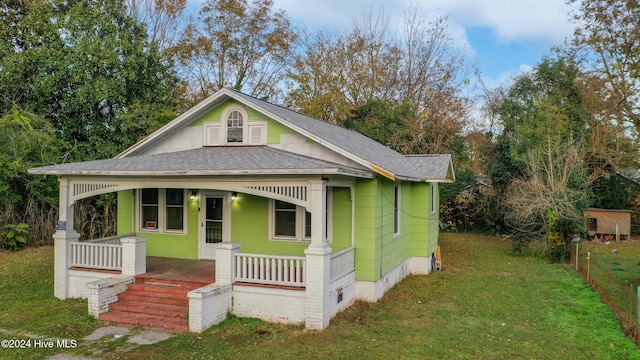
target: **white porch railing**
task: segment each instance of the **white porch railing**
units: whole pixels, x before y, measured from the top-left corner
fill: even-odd
[[[304,257],[288,256],[278,256],[254,254],[238,253],[235,256],[235,281],[301,287],[305,287],[305,272],[306,262]]]
[[[84,243],[111,244],[120,245],[121,243],[121,239],[125,237],[135,236],[133,235],[135,234],[127,234],[125,235],[119,235],[108,237],[84,241]]]
[[[355,270],[355,265],[354,260],[355,256],[355,248],[353,246],[342,250],[331,255],[330,267],[331,275],[331,282]]]
[[[71,267],[77,267],[106,270],[122,270],[122,238],[134,236],[133,234],[120,235],[102,238],[89,240],[81,242],[74,242],[70,243],[71,259],[70,257]]]
[[[78,267],[108,270],[122,270],[122,244],[107,244],[83,242],[71,242],[70,247],[71,257],[70,262],[72,267]]]

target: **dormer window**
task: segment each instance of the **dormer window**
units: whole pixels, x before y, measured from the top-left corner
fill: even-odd
[[[227,116],[227,144],[238,143],[243,143],[243,134],[244,130],[243,125],[243,115],[237,110],[232,110]]]
[[[203,140],[204,146],[213,146],[266,145],[267,141],[267,120],[253,120],[249,121],[248,113],[245,108],[237,104],[230,104],[223,110],[219,121],[210,121],[204,122],[204,138]]]

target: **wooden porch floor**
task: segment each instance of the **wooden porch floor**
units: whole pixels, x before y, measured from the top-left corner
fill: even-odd
[[[197,283],[210,284],[215,282],[215,260],[191,260],[160,257],[148,256],[146,266],[147,272],[143,274],[139,275],[139,277],[158,279],[195,282]]]

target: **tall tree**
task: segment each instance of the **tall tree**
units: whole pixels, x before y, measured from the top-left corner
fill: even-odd
[[[566,1],[577,5],[573,18],[577,26],[572,42],[574,54],[580,58],[596,76],[607,80],[609,90],[607,96],[614,99],[614,107],[610,109],[610,121],[616,121],[622,124],[627,122],[633,124],[636,130],[640,130],[640,50],[640,3],[636,0],[570,0]]]
[[[0,158],[0,248],[15,250],[25,245],[41,245],[48,242],[53,234],[53,225],[56,213],[56,204],[58,185],[55,177],[32,176],[27,174],[27,168],[50,164],[58,160],[60,143],[48,121],[34,114],[22,111],[14,107],[0,117]],[[17,243],[15,238],[3,238],[4,231],[20,225],[30,228],[25,237],[25,243]]]
[[[307,34],[290,75],[287,105],[303,112],[334,123],[340,123],[349,117],[352,111],[372,100],[380,100],[389,104],[409,102],[416,105],[415,121],[417,133],[412,134],[416,140],[425,134],[420,130],[425,118],[438,122],[463,122],[467,117],[469,102],[461,93],[466,83],[462,53],[454,48],[446,26],[446,18],[440,18],[430,22],[423,21],[420,9],[416,6],[407,10],[401,34],[393,31],[390,26],[390,19],[382,12],[377,14],[368,9],[361,18],[355,19],[345,34],[332,36],[323,33]]]
[[[590,182],[584,163],[584,151],[588,143],[587,113],[580,74],[575,63],[567,59],[560,58],[554,60],[546,59],[530,72],[517,78],[496,110],[503,128],[496,142],[496,159],[490,171],[499,198],[495,201],[504,207],[496,220],[504,222],[508,229],[528,240],[547,240],[547,255],[557,258],[564,256],[565,245],[582,225],[582,212],[588,204],[587,188]]]
[[[181,25],[185,22],[184,13],[187,1],[185,0],[125,0],[128,14],[145,26],[149,37],[149,41],[157,47],[160,51],[164,51],[176,45],[179,35]]]
[[[189,91],[194,99],[201,99],[223,87],[229,87],[246,92],[254,96],[273,99],[279,92],[279,84],[285,75],[297,37],[284,10],[273,10],[273,0],[207,0],[198,14],[197,20],[188,25],[173,51],[183,77],[189,84]]]
[[[505,206],[504,217],[508,229],[516,233],[523,241],[540,240],[545,242],[545,255],[553,261],[563,260],[569,251],[568,244],[572,237],[581,233],[584,229],[584,220],[583,213],[589,203],[587,172],[583,164],[580,144],[574,143],[558,142],[549,135],[547,141],[529,152],[525,177],[521,179],[514,179],[510,184],[503,202]]]
[[[176,79],[171,70],[171,66],[148,41],[143,28],[127,15],[122,1],[100,0],[87,2],[62,0],[42,1],[23,1],[17,0],[0,5],[0,22],[11,24],[0,31],[0,37],[10,40],[0,51],[0,112],[4,112],[16,105],[22,109],[42,116],[51,122],[56,133],[63,141],[70,159],[106,158],[114,156],[166,120],[163,112],[156,116],[156,109],[172,109]],[[134,113],[145,113],[156,120],[147,123],[138,123]]]
[[[583,103],[582,89],[578,77],[578,68],[570,60],[562,59],[555,60],[547,59],[534,68],[531,73],[520,76],[511,87],[507,95],[497,110],[503,127],[502,137],[506,138],[510,144],[511,155],[516,164],[524,168],[528,157],[527,152],[546,143],[550,135],[560,142],[584,142],[586,130],[586,113]]]

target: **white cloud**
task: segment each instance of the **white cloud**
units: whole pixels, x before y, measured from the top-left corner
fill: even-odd
[[[494,29],[497,39],[504,42],[540,40],[557,44],[572,32],[572,27],[568,20],[569,5],[560,0],[430,0],[417,2],[427,15],[448,15],[452,27],[485,27]],[[392,0],[327,0],[321,1],[275,0],[275,7],[284,9],[294,20],[302,22],[310,28],[336,30],[348,25],[353,17],[357,17],[366,9],[371,7],[375,10],[383,9],[386,13],[395,18],[402,18],[406,6],[411,6],[412,1]]]
[[[284,9],[296,27],[305,27],[314,32],[318,30],[341,32],[350,26],[354,18],[359,19],[365,10],[371,9],[375,12],[382,11],[391,19],[391,25],[396,26],[402,23],[405,10],[416,4],[421,7],[427,21],[442,16],[448,16],[447,26],[454,43],[464,52],[468,59],[483,59],[489,50],[495,56],[495,51],[504,52],[501,58],[506,60],[511,56],[509,45],[520,44],[520,52],[524,46],[532,54],[531,63],[538,61],[540,56],[552,46],[560,43],[573,32],[573,25],[568,21],[570,7],[562,0],[329,0],[274,0],[274,9]],[[531,66],[506,61],[502,61],[505,68],[499,72],[494,69],[490,70],[492,79],[486,79],[489,84],[503,84],[511,78],[528,70]],[[474,28],[489,32],[492,36],[483,40],[482,44],[476,39],[469,39],[470,30]],[[198,9],[204,0],[188,0],[190,4],[198,4]],[[528,61],[517,55],[517,61]],[[489,65],[484,59],[485,70]]]
[[[564,1],[554,0],[521,0],[517,1],[509,0],[435,0],[427,2],[430,9],[437,9],[449,14],[456,20],[467,26],[489,27],[494,29],[498,39],[502,41],[531,40],[546,40],[556,43],[563,40],[572,30],[572,26],[568,21],[568,12],[570,8]]]

